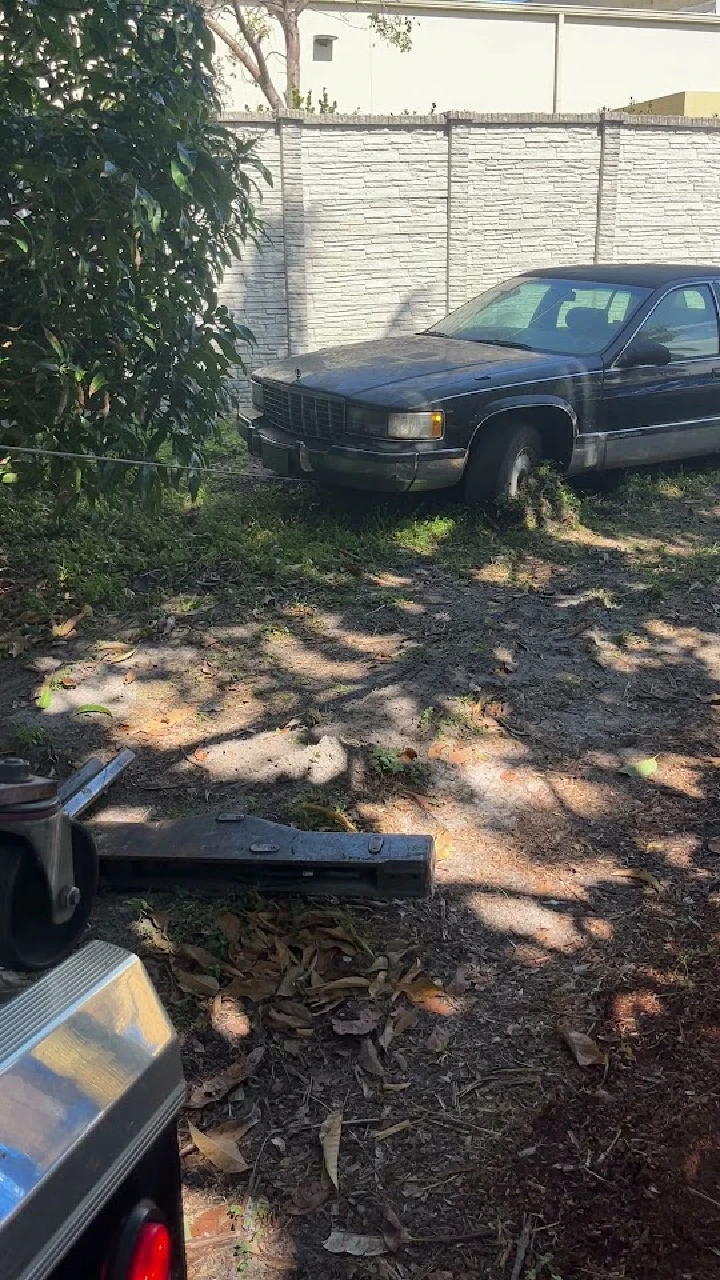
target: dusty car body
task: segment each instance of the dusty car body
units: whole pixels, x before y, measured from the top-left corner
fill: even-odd
[[[593,265],[540,270],[517,277],[474,299],[424,333],[343,346],[291,358],[253,373],[253,409],[240,422],[252,454],[280,475],[303,475],[352,487],[391,491],[439,489],[462,483],[469,502],[497,495],[515,497],[537,465],[551,461],[569,475],[699,456],[720,450],[720,266]]]

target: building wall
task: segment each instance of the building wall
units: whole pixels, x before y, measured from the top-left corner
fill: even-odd
[[[429,113],[462,110],[478,112],[590,112],[674,93],[687,88],[720,92],[720,19],[715,13],[665,12],[654,9],[601,9],[588,5],[494,3],[490,0],[414,0],[401,10],[389,0],[382,11],[405,13],[413,18],[412,49],[405,54],[389,46],[368,24],[373,5],[367,0],[313,0],[301,17],[301,90],[317,103],[325,89],[340,112],[371,114]],[[260,92],[218,42],[218,56],[226,81],[225,101],[229,110],[254,109],[263,101]],[[271,38],[269,64],[279,89],[284,90],[284,59],[277,29]],[[314,61],[313,40],[316,35],[333,36],[332,61]]]
[[[613,114],[598,116],[476,116],[460,113],[419,119],[322,117],[291,113],[276,120],[256,116],[228,118],[233,128],[257,138],[259,151],[272,173],[273,185],[263,195],[264,237],[226,274],[222,297],[258,338],[248,363],[253,368],[281,356],[318,347],[419,330],[499,280],[534,267],[607,261],[719,261],[717,227],[720,216],[720,122]]]

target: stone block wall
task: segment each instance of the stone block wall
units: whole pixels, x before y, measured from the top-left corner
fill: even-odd
[[[234,115],[225,122],[257,140],[259,153],[274,177],[272,187],[263,187],[261,211],[266,227],[259,247],[250,246],[222,283],[222,298],[254,332],[258,343],[249,360],[250,366],[318,347],[419,330],[495,282],[535,266],[616,261],[718,261],[717,230],[720,219],[720,122],[629,116],[479,116],[454,112],[442,117],[322,117],[291,113],[281,117]]]

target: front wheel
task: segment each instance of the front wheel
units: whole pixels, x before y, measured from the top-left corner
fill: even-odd
[[[480,429],[471,450],[463,481],[464,496],[467,503],[473,505],[495,498],[514,500],[521,497],[542,460],[542,443],[538,430],[521,424],[509,425],[500,421]]]
[[[47,881],[33,851],[16,835],[0,833],[0,965],[16,970],[41,971],[64,959],[80,939],[90,918],[97,885],[98,861],[96,849],[88,832],[81,824],[72,822],[72,855],[74,884],[79,890],[79,902],[69,919],[60,925],[53,923],[51,904]]]

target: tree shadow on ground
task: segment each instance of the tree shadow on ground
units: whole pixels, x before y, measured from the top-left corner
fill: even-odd
[[[336,1010],[312,1012],[310,1039],[272,1025],[279,997],[244,1001],[251,1031],[239,1040],[214,1027],[206,1004],[183,992],[151,920],[167,908],[172,941],[207,946],[226,959],[216,896],[154,891],[141,901],[102,895],[95,929],[139,948],[181,1031],[187,1073],[192,1083],[223,1071],[245,1047],[266,1046],[262,1068],[233,1106],[236,1114],[256,1100],[262,1116],[243,1142],[251,1183],[221,1176],[192,1153],[185,1156],[189,1216],[216,1207],[214,1240],[190,1239],[193,1275],[220,1280],[242,1264],[248,1276],[510,1276],[524,1213],[534,1229],[520,1274],[535,1280],[715,1275],[718,1202],[718,904],[718,533],[720,513],[712,477],[647,480],[583,501],[581,522],[534,529],[494,529],[440,498],[393,504],[274,488],[216,494],[188,528],[178,516],[179,556],[145,609],[135,560],[129,605],[62,648],[62,665],[77,675],[77,690],[58,690],[49,716],[26,706],[6,707],[7,746],[41,728],[49,741],[27,744],[40,764],[49,744],[59,760],[131,744],[139,760],[114,791],[104,816],[141,812],[150,819],[241,804],[259,815],[297,821],[303,799],[337,810],[363,830],[428,831],[439,849],[436,896],[427,902],[341,904],[339,928],[362,941],[324,950],[324,979],[370,970],[374,959],[403,950],[402,962],[388,959],[388,991],[350,996]],[[333,1227],[382,1237],[388,1204],[419,1243],[367,1260],[336,1258],[321,1247]],[[339,1193],[303,1214],[301,1190],[320,1176],[319,1124],[343,1107]],[[331,1018],[358,1018],[367,1007],[381,1015],[373,1039],[384,1076],[363,1067],[357,1038],[334,1032]],[[247,961],[246,976],[263,965],[303,929],[303,907],[294,904]],[[590,1035],[608,1065],[577,1065],[558,1027]],[[403,978],[415,957],[443,992],[414,1004]],[[413,1006],[419,1023],[383,1051],[377,1039],[391,1013]],[[311,756],[325,738],[341,745],[335,772],[314,781]],[[136,652],[119,669],[103,659],[96,642],[129,636]],[[619,772],[627,753],[659,760],[649,778]],[[92,698],[114,713],[85,726],[71,711]],[[246,930],[258,928],[253,900],[231,899]],[[31,676],[15,672],[4,687],[21,704]],[[202,1114],[203,1128],[228,1116],[226,1101]],[[303,1004],[306,985],[289,998]]]

